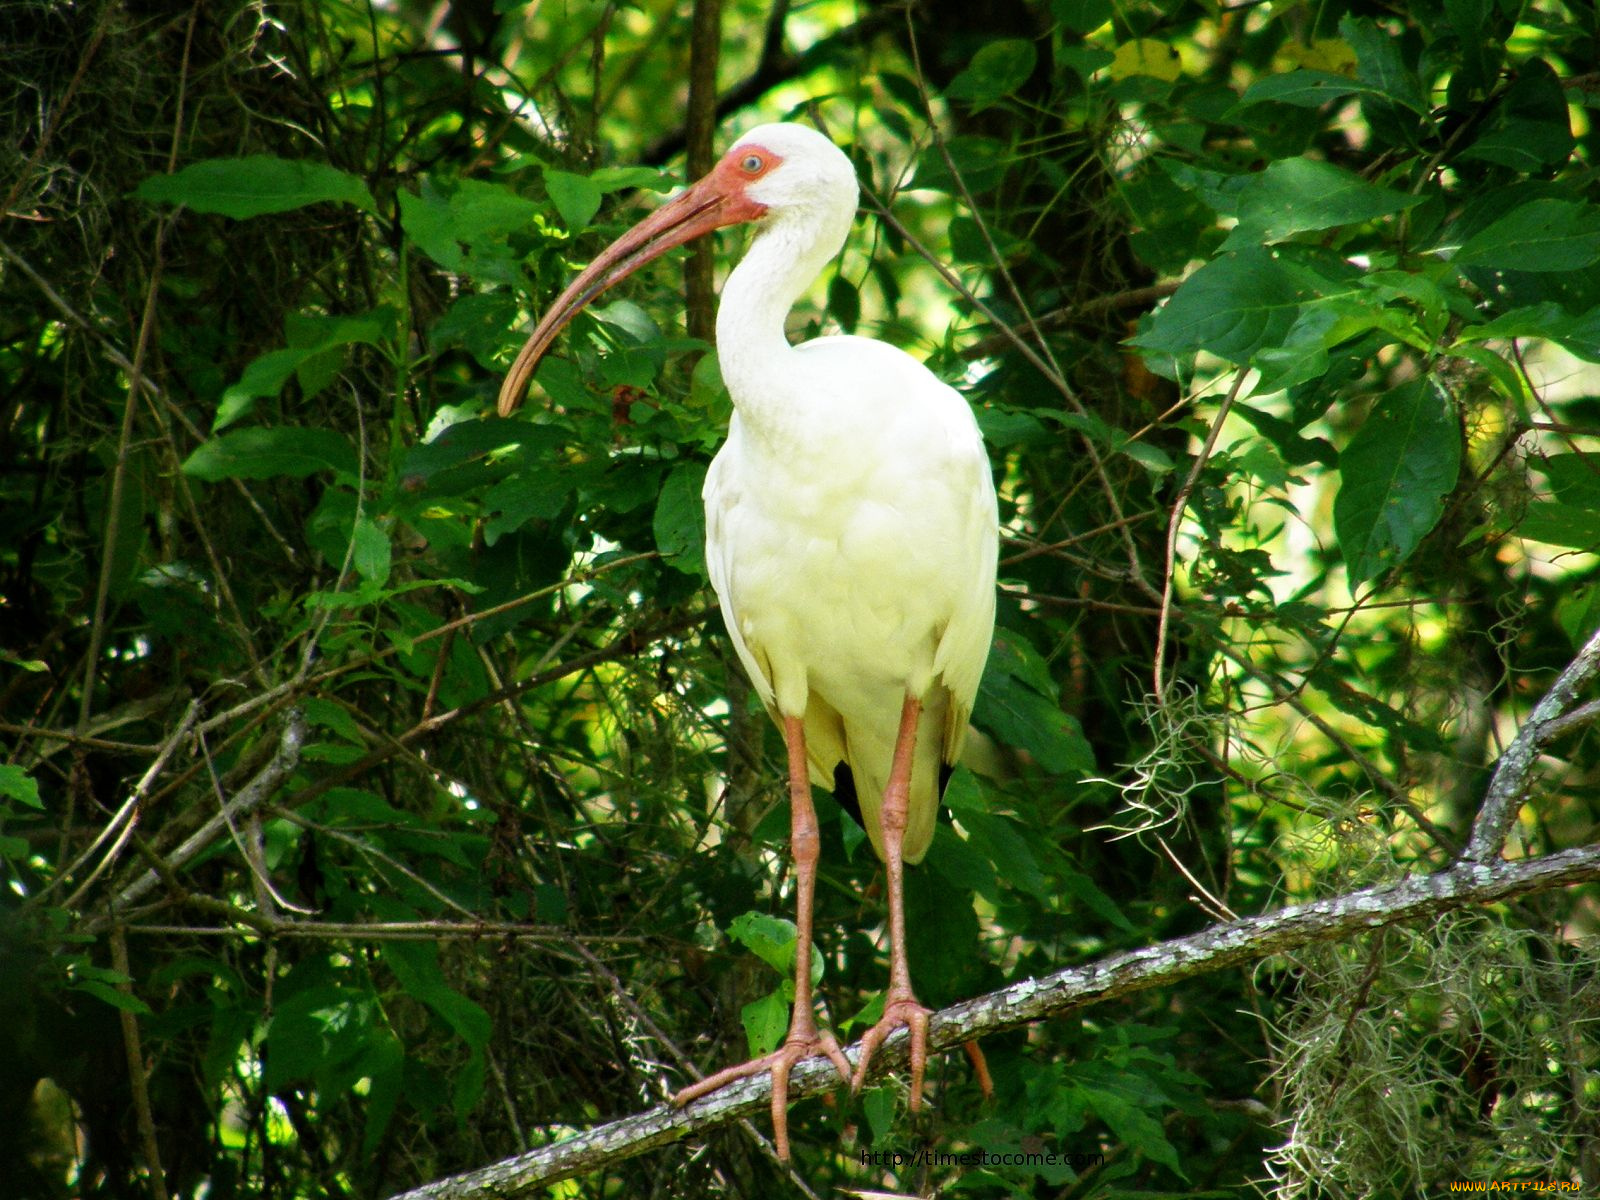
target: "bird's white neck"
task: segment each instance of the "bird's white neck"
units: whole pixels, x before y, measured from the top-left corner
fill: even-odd
[[[721,292],[716,325],[719,363],[725,384],[743,419],[757,428],[784,424],[789,390],[781,385],[792,371],[795,352],[785,336],[785,321],[792,306],[843,247],[852,213],[818,223],[780,218],[760,227],[746,254],[729,276]]]

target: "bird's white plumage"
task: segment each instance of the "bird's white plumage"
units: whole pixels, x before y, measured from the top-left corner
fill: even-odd
[[[817,783],[832,785],[834,763],[850,764],[869,835],[881,857],[884,851],[878,816],[905,697],[921,699],[923,711],[911,782],[905,860],[919,862],[931,840],[938,803],[939,766],[958,754],[992,636],[998,532],[995,494],[979,431],[965,399],[911,357],[881,341],[833,336],[790,347],[782,323],[793,302],[841,247],[856,205],[856,182],[849,160],[822,136],[796,126],[765,126],[746,135],[736,146],[760,146],[783,161],[748,193],[769,208],[747,253],[724,287],[718,317],[719,360],[737,412],[704,486],[709,571],[737,652],[767,708],[777,716],[804,717],[808,754]]]

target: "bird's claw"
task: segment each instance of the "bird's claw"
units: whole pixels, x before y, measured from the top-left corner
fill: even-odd
[[[903,1026],[908,1029],[910,1036],[910,1074],[911,1082],[910,1107],[913,1112],[920,1110],[927,1053],[927,1035],[931,1010],[922,1005],[911,995],[888,999],[882,1017],[862,1036],[860,1053],[851,1083],[853,1093],[859,1092],[865,1079],[872,1056],[894,1030]]]
[[[787,1106],[790,1074],[795,1066],[812,1057],[825,1056],[832,1062],[843,1080],[851,1080],[850,1065],[834,1036],[829,1032],[803,1031],[791,1031],[785,1042],[771,1053],[724,1069],[681,1090],[673,1096],[673,1104],[682,1107],[737,1080],[769,1072],[772,1082],[771,1105],[775,1148],[780,1161],[788,1163]]]

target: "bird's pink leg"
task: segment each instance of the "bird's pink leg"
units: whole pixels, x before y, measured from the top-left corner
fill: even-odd
[[[905,939],[903,842],[908,819],[910,786],[917,728],[922,706],[920,700],[908,695],[904,701],[894,754],[881,810],[882,835],[888,880],[891,953],[890,976],[883,1014],[877,1023],[864,1034],[851,1088],[857,1092],[863,1084],[872,1055],[895,1029],[904,1025],[910,1033],[911,1110],[920,1110],[927,1053],[927,1033],[931,1011],[917,1001],[911,985]],[[986,1064],[975,1042],[964,1046],[971,1058],[986,1096],[992,1094]]]
[[[673,1102],[681,1106],[739,1079],[769,1071],[772,1079],[772,1114],[775,1147],[780,1160],[788,1161],[787,1102],[789,1075],[796,1064],[819,1053],[829,1056],[843,1079],[850,1079],[849,1065],[833,1035],[817,1029],[811,981],[813,903],[821,836],[811,797],[802,719],[785,717],[782,724],[788,755],[791,820],[791,851],[796,865],[797,897],[795,960],[795,996],[789,1031],[783,1045],[768,1055],[726,1068],[678,1092]]]

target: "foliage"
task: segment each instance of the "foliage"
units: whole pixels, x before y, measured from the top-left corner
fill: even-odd
[[[708,348],[683,335],[673,262],[642,273],[577,324],[537,379],[547,401],[509,421],[491,415],[497,380],[540,304],[679,175],[689,13],[682,5],[372,5],[350,0],[143,6],[16,0],[0,10],[0,212],[0,732],[0,1152],[15,1196],[150,1196],[152,1147],[174,1195],[385,1195],[638,1109],[781,1030],[791,938],[781,749],[735,666],[706,589],[698,488],[731,411]],[[788,115],[821,123],[857,161],[868,215],[792,324],[797,337],[843,328],[904,344],[967,391],[991,447],[1005,524],[999,629],[974,716],[978,743],[907,898],[914,980],[931,1005],[1288,901],[1440,867],[1458,853],[1506,735],[1600,620],[1599,218],[1592,164],[1596,8],[1587,0],[1373,6],[927,0],[921,7],[724,4],[725,132]],[[1596,1120],[1592,896],[1558,893],[1190,982],[992,1041],[993,1106],[955,1058],[930,1068],[931,1111],[913,1120],[897,1085],[792,1113],[797,1172],[819,1195],[836,1186],[991,1196],[1223,1194],[1253,1181],[1288,1196],[1433,1193],[1453,1179],[1593,1179],[1582,1135]],[[841,1036],[859,1031],[886,982],[879,872],[859,826],[820,792],[819,991]],[[734,1129],[570,1185],[563,1195],[768,1194],[784,1184],[747,1133]],[[1594,840],[1593,735],[1576,726],[1546,764],[1508,853],[1529,856]],[[860,1152],[921,1146],[1105,1155],[1099,1165],[871,1168]]]

